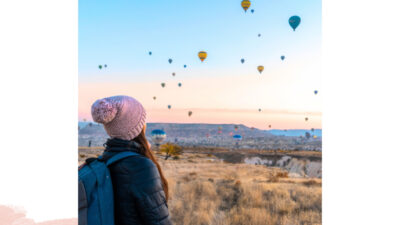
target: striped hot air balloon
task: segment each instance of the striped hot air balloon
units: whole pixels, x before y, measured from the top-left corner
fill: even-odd
[[[251,2],[248,0],[243,0],[241,3],[241,5],[245,12],[247,12],[248,8],[251,6]]]
[[[265,67],[261,65],[257,67],[257,69],[261,75],[262,71],[263,73],[264,68]]]
[[[157,129],[153,130],[152,129],[151,136],[151,137],[153,141],[156,145],[157,146],[159,146],[166,138],[166,134],[163,130]]]
[[[207,58],[207,52],[204,51],[200,51],[198,54],[198,56],[202,62]]]

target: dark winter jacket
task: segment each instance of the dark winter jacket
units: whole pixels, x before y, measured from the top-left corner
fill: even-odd
[[[156,166],[150,159],[140,155],[128,157],[113,164],[109,167],[113,185],[114,197],[115,225],[170,225],[171,224],[165,193],[164,193],[160,176]],[[106,149],[102,157],[107,158],[118,152],[125,151],[134,151],[139,152],[140,145],[134,142],[125,141],[118,139],[109,139],[106,144]]]

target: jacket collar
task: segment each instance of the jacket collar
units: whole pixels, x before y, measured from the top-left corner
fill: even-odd
[[[132,151],[140,153],[142,151],[140,151],[142,147],[140,144],[134,141],[129,141],[116,138],[110,138],[112,139],[108,139],[106,143],[104,144],[105,150],[105,152],[115,152],[128,151]]]

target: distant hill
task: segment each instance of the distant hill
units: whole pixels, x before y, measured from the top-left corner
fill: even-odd
[[[314,129],[314,132],[310,131],[312,130],[298,129],[290,129],[286,131],[284,130],[275,129],[267,131],[271,134],[279,136],[283,135],[284,136],[291,136],[293,137],[304,136],[306,132],[309,132],[312,136],[315,135],[319,137],[322,136],[322,130],[320,129]]]
[[[262,130],[241,125],[229,124],[204,124],[198,123],[194,124],[162,123],[147,123],[146,135],[151,143],[151,131],[155,129],[163,129],[167,134],[166,142],[174,142],[184,146],[203,146],[226,147],[238,146],[232,136],[239,133],[243,138],[240,142],[239,147],[244,148],[271,149],[284,149],[321,150],[321,137],[322,131],[315,129],[313,134],[310,130],[266,130]],[[101,124],[85,122],[80,124],[79,136],[79,146],[87,146],[90,140],[93,146],[102,146],[109,137]],[[311,135],[317,134],[318,138],[304,139],[305,132],[310,132]],[[218,132],[220,127],[221,133]],[[234,129],[237,125],[237,130]]]

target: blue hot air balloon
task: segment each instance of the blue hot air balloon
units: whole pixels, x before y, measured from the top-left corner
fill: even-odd
[[[285,58],[285,56],[283,54],[281,57],[282,62]]]
[[[152,54],[152,52],[150,50],[148,54],[151,56]]]
[[[242,136],[238,134],[232,136],[234,140],[237,147],[238,147],[239,143],[242,139]]]
[[[245,61],[245,59],[242,58],[241,61],[242,65]]]
[[[289,19],[289,23],[293,30],[295,31],[295,30],[299,25],[301,21],[301,18],[300,17],[295,15],[295,16],[290,17]]]
[[[251,9],[251,13],[254,13],[254,9]]]
[[[173,60],[171,58],[167,60],[169,61],[168,62],[171,64]]]
[[[258,34],[258,37],[261,37],[261,34]]]
[[[181,87],[183,85],[180,83],[178,83],[178,86]]]
[[[315,90],[314,93],[315,95],[318,94],[318,90]]]
[[[188,66],[186,64],[182,67],[186,68]]]
[[[168,109],[171,109],[171,105],[168,105]]]
[[[233,139],[236,141],[241,141],[242,140],[242,136],[238,134],[234,135],[233,134]]]
[[[156,145],[157,146],[158,146],[166,139],[166,135],[165,131],[158,129],[154,129],[156,130],[152,130],[151,135],[151,137],[153,141]]]

